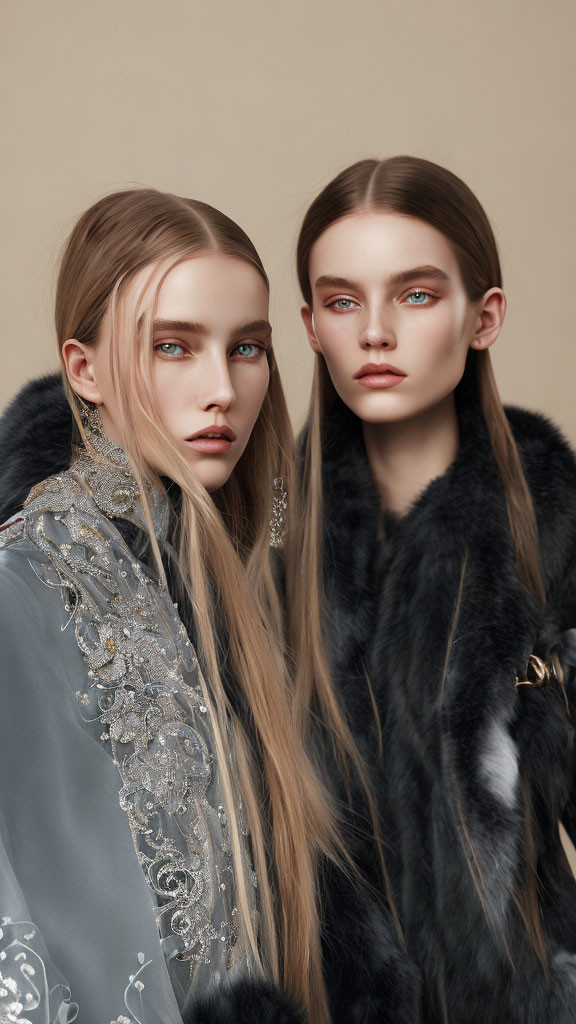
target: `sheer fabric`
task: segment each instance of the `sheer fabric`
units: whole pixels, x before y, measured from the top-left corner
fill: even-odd
[[[67,472],[35,488],[24,510],[0,532],[1,713],[0,720],[0,1020],[49,1024],[76,1020],[138,1024],[179,1024],[191,998],[255,968],[237,924],[236,883],[214,746],[209,698],[193,649],[169,595],[146,566],[134,558],[110,518],[110,502],[124,501],[120,514],[143,525],[136,493],[128,494],[129,474],[120,449],[115,460],[94,461],[85,455]],[[166,508],[154,506],[155,525],[161,534],[167,527]],[[244,830],[246,864],[249,842]]]

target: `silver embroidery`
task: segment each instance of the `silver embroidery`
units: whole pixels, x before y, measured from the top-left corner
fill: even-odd
[[[104,432],[98,408],[90,407],[83,416],[84,427],[90,450],[80,446],[74,447],[74,469],[84,477],[90,488],[94,501],[107,516],[128,518],[147,531],[148,527],[139,499],[138,486],[133,476],[128,458],[123,449],[110,441]],[[155,531],[158,537],[165,537],[168,529],[169,506],[163,495],[151,486],[147,484],[147,496],[150,506]]]
[[[141,996],[146,987],[146,983],[142,979],[143,975],[147,967],[153,962],[150,960],[146,961],[145,956],[143,952],[138,952],[138,968],[134,973],[130,974],[126,988],[124,998],[125,1006],[133,1016],[128,1017],[124,1014],[120,1014],[115,1020],[110,1021],[110,1024],[140,1024],[141,1019],[136,1012],[142,1010]],[[135,1000],[137,1005],[136,1008],[132,1005]]]
[[[280,477],[273,479],[273,494],[272,515],[269,523],[270,531],[270,546],[274,548],[282,548],[284,545],[286,529],[285,523],[288,507],[288,499],[287,492],[284,487],[283,479]]]
[[[120,803],[127,815],[141,867],[156,901],[160,935],[175,940],[175,958],[189,964],[190,979],[196,963],[214,963],[214,971],[239,959],[235,878],[227,825],[214,758],[210,703],[195,654],[170,597],[151,571],[135,559],[112,523],[100,513],[116,501],[131,502],[126,517],[143,526],[143,512],[130,494],[129,468],[124,453],[110,445],[101,464],[82,452],[68,471],[43,483],[30,494],[23,515],[26,534],[40,554],[31,566],[45,585],[62,590],[68,622],[62,628],[73,628],[90,682],[76,692],[79,711],[87,726],[96,727],[121,776]],[[154,523],[162,540],[168,526],[168,511],[157,494],[151,501]],[[112,453],[119,466],[120,484],[108,462]]]
[[[7,544],[9,541],[14,540],[21,535],[23,528],[23,522],[20,514],[17,515],[6,521],[0,528],[0,540],[3,544]]]
[[[51,1006],[56,1016],[52,1018],[61,1022],[72,1022],[77,1018],[78,1005],[70,1002],[70,990],[57,976],[48,959],[43,941],[33,924],[27,920],[14,922],[9,918],[3,918],[0,922],[0,1024],[34,1024],[40,1019],[35,1010],[45,1011]]]

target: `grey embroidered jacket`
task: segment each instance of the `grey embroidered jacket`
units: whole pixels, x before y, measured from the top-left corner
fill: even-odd
[[[0,716],[0,1021],[54,1024],[78,1019],[95,1024],[180,1024],[193,997],[253,968],[236,923],[235,880],[213,737],[211,707],[195,653],[167,590],[148,566],[135,558],[113,522],[118,515],[145,529],[143,513],[124,453],[108,444],[101,460],[82,453],[69,470],[34,487],[25,507],[0,532],[1,711]],[[155,532],[161,541],[168,529],[168,506],[158,494],[151,493]]]

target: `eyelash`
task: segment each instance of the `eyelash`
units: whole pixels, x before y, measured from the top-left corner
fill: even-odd
[[[437,300],[438,296],[423,288],[413,288],[400,302],[408,304],[406,305],[429,307]],[[350,312],[351,310],[359,305],[355,300],[349,297],[340,297],[326,304],[326,308],[331,308],[340,313]],[[419,303],[407,301],[414,295],[427,295],[427,301]],[[337,303],[342,301],[355,303],[355,306],[342,307],[338,307]]]
[[[403,301],[412,306],[430,306],[437,297],[427,290],[422,288],[415,288],[404,297]],[[408,301],[412,295],[424,295],[428,297],[427,302],[413,303],[408,302]]]
[[[159,352],[161,356],[167,359],[178,360],[187,358],[190,354],[182,344],[165,340],[158,343],[154,346],[154,351]],[[236,344],[231,351],[229,355],[233,355],[237,349],[243,346],[249,346],[257,351],[251,356],[240,356],[241,361],[249,361],[258,357],[259,352],[264,351],[264,347],[256,342],[241,342]],[[183,350],[179,354],[162,352],[161,350],[164,345]]]
[[[177,342],[163,341],[154,346],[154,351],[159,353],[166,358],[171,359],[169,358],[180,359],[185,358],[187,353],[184,347]],[[173,353],[166,353],[161,351],[163,345],[182,349],[181,353],[177,355]]]
[[[347,297],[340,297],[332,301],[327,304],[326,308],[333,308],[339,312],[348,312],[352,307],[348,307],[342,308],[337,306],[337,303],[342,301],[353,302],[355,303],[357,301]]]
[[[251,356],[242,356],[240,357],[242,361],[249,361],[258,358],[259,354],[264,351],[264,346],[252,341],[248,342],[242,342],[237,344],[231,351],[231,355],[239,348],[243,346],[247,346],[252,348],[257,351]]]

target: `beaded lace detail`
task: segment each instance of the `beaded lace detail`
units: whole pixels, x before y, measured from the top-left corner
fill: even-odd
[[[144,564],[135,559],[108,516],[122,516],[146,528],[137,488],[124,452],[105,440],[96,458],[81,449],[69,471],[45,481],[31,492],[21,517],[0,536],[0,547],[16,538],[17,530],[23,531],[39,552],[30,565],[45,585],[62,593],[68,618],[62,629],[73,629],[87,670],[86,685],[75,694],[85,727],[95,731],[115,762],[121,781],[119,799],[130,826],[138,858],[157,907],[158,927],[170,957],[186,964],[188,984],[201,964],[210,964],[209,972],[227,969],[247,954],[237,928],[236,888],[228,827],[215,758],[211,706],[196,655],[167,590]],[[148,497],[159,539],[166,537],[169,511],[165,497],[153,491]],[[245,860],[249,866],[248,841],[244,826]],[[248,866],[253,882],[254,913],[256,878]]]
[[[50,1020],[56,1020],[62,1024],[76,1020],[78,1013],[78,1005],[70,1001],[70,989],[50,964],[48,955],[42,938],[31,921],[14,921],[9,917],[2,917],[0,921],[0,1024],[33,1024],[46,1020],[50,1007],[57,1016],[50,1016]]]

